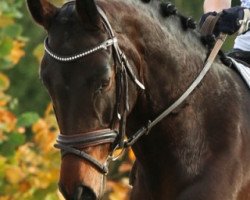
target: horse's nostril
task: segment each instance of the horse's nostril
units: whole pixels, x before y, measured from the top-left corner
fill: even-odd
[[[76,189],[75,193],[74,197],[75,196],[74,200],[96,200],[97,198],[95,194],[91,188],[81,185],[80,187],[79,185]]]

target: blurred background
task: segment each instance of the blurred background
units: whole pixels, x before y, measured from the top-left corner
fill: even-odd
[[[57,183],[59,174],[60,160],[59,152],[53,148],[54,141],[57,135],[58,131],[51,104],[45,89],[40,82],[38,73],[39,69],[39,63],[44,52],[42,43],[46,35],[44,30],[33,22],[27,10],[26,5],[24,0],[0,0],[0,200],[54,200],[63,199],[57,189]],[[131,150],[123,158],[111,166],[112,172],[109,177],[106,199],[115,200],[126,200],[130,189],[128,182],[128,177],[129,171],[135,158]],[[187,16],[192,16],[197,22],[202,14],[202,6],[203,0],[171,0],[183,14]],[[233,36],[227,40],[224,49],[229,50],[232,46]],[[55,5],[59,6],[63,4],[64,0],[51,0]],[[235,0],[232,5],[239,5],[239,0]]]

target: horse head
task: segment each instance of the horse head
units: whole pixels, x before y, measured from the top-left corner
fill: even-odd
[[[131,66],[124,67],[128,62],[117,44],[117,40],[103,11],[95,4],[94,0],[77,0],[73,2],[66,3],[62,8],[57,8],[45,0],[27,0],[28,6],[31,13],[36,22],[44,27],[48,31],[48,36],[45,41],[45,48],[46,52],[41,63],[40,76],[51,97],[61,133],[58,138],[58,143],[56,147],[60,148],[62,152],[62,160],[59,186],[66,199],[96,199],[102,196],[104,181],[104,176],[107,172],[107,165],[110,152],[122,143],[124,132],[118,134],[119,130],[124,129],[126,116],[130,107],[134,104],[137,94],[137,90],[135,86],[128,82],[128,72],[136,82],[136,79]],[[128,87],[130,87],[130,98],[128,101]]]
[[[27,0],[33,19],[47,30],[48,36],[45,40],[45,54],[41,64],[40,75],[51,97],[61,133],[58,137],[56,147],[61,149],[62,159],[59,187],[67,200],[95,200],[102,196],[108,164],[112,157],[112,152],[117,148],[132,146],[137,159],[132,175],[133,189],[131,193],[131,199],[242,199],[249,199],[250,172],[249,156],[249,121],[250,105],[248,89],[232,69],[223,65],[218,57],[212,62],[210,58],[215,56],[214,49],[209,57],[208,50],[201,40],[200,34],[194,29],[195,25],[192,20],[179,14],[171,4],[158,1],[151,1],[150,6],[139,4],[135,1],[113,1],[99,0],[96,5],[94,0],[77,0],[66,3],[61,9],[55,7],[45,0]],[[145,88],[136,78],[140,75],[148,88],[141,94],[139,88]],[[128,118],[127,134],[128,138],[125,142],[124,138],[127,116]]]

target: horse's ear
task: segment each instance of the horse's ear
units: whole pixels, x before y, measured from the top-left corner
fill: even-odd
[[[34,19],[37,23],[41,25],[46,29],[48,29],[50,22],[53,16],[57,13],[58,9],[59,8],[57,8],[46,0],[27,0],[27,4],[31,14]]]
[[[76,0],[76,9],[78,14],[83,21],[83,22],[88,23],[94,26],[98,26],[99,28],[101,21],[100,14],[99,14],[95,0]]]

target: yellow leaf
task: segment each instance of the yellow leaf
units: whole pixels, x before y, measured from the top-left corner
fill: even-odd
[[[0,200],[11,200],[11,197],[9,196],[0,196]]]
[[[15,116],[10,112],[6,110],[1,110],[0,108],[0,125],[2,129],[3,130],[7,132],[9,132],[15,129],[16,122],[17,120]]]
[[[122,158],[124,154],[124,149],[116,149],[113,153],[113,158]]]
[[[0,28],[3,28],[10,25],[14,23],[14,20],[12,18],[5,16],[0,16]]]
[[[58,128],[56,119],[54,115],[49,115],[45,117],[45,121],[46,121],[48,125],[50,130],[55,130],[53,131],[58,132]]]
[[[112,200],[127,200],[129,199],[128,195],[130,190],[130,185],[129,187],[127,178],[125,179],[124,179],[120,182],[116,182],[110,181],[108,182],[108,186],[110,187],[112,191],[109,195],[109,199]]]
[[[60,170],[53,170],[49,171],[45,170],[43,171],[38,171],[40,172],[36,174],[36,176],[33,181],[34,181],[34,183],[36,187],[44,189],[48,187],[52,182],[56,182],[58,179],[59,174],[58,171]]]
[[[49,128],[50,132],[54,132],[55,133],[59,132],[59,130],[56,119],[55,117],[52,103],[49,103],[45,111],[44,118],[44,119],[46,122]]]
[[[12,184],[16,184],[20,182],[25,176],[25,175],[19,167],[15,166],[10,166],[12,167],[7,168],[5,172],[5,177],[8,182]]]
[[[18,148],[15,155],[16,162],[20,163],[22,170],[27,174],[36,174],[38,170],[38,164],[39,166],[42,162],[42,158],[40,154],[37,154],[33,149],[32,151],[33,144],[29,143],[26,143]]]
[[[18,133],[23,134],[24,134],[26,130],[25,127],[18,127],[17,130]]]
[[[8,55],[8,59],[14,64],[17,64],[21,58],[25,55],[25,51],[22,48],[24,47],[25,43],[20,41],[15,40],[14,42],[13,40],[13,47],[9,56]]]
[[[3,107],[7,105],[7,104],[11,99],[11,97],[10,96],[5,94],[4,92],[0,90],[0,107]]]
[[[33,123],[32,130],[35,134],[36,133],[45,129],[48,129],[47,123],[42,119],[39,119],[34,125]]]
[[[45,111],[45,117],[49,116],[49,115],[53,114],[53,107],[52,103],[49,103]]]
[[[4,132],[0,130],[0,141],[2,142],[7,140],[9,138],[3,133]],[[0,161],[1,163],[1,159],[0,157]]]
[[[10,80],[9,79],[5,74],[1,73],[0,74],[0,91],[4,91],[8,89],[10,85]]]
[[[136,158],[132,149],[130,147],[128,154],[129,158],[131,161],[135,161]]]
[[[42,172],[38,174],[39,187],[41,188],[45,188],[44,189],[48,187],[50,183],[50,180],[49,175],[51,175],[47,172]]]
[[[122,163],[119,167],[119,172],[124,173],[125,172],[129,172],[131,170],[132,166],[132,164],[127,162]]]
[[[40,44],[34,49],[33,54],[37,59],[39,63],[40,63],[44,54],[44,48],[43,44]]]
[[[19,191],[23,193],[28,191],[32,186],[28,181],[24,180],[19,184]]]
[[[34,139],[35,141],[39,146],[42,151],[46,153],[52,150],[53,149],[53,144],[54,144],[56,139],[56,135],[50,132],[47,131],[49,130],[45,130],[41,131],[37,133],[36,134]]]
[[[3,166],[7,160],[8,159],[0,155],[0,166]]]

